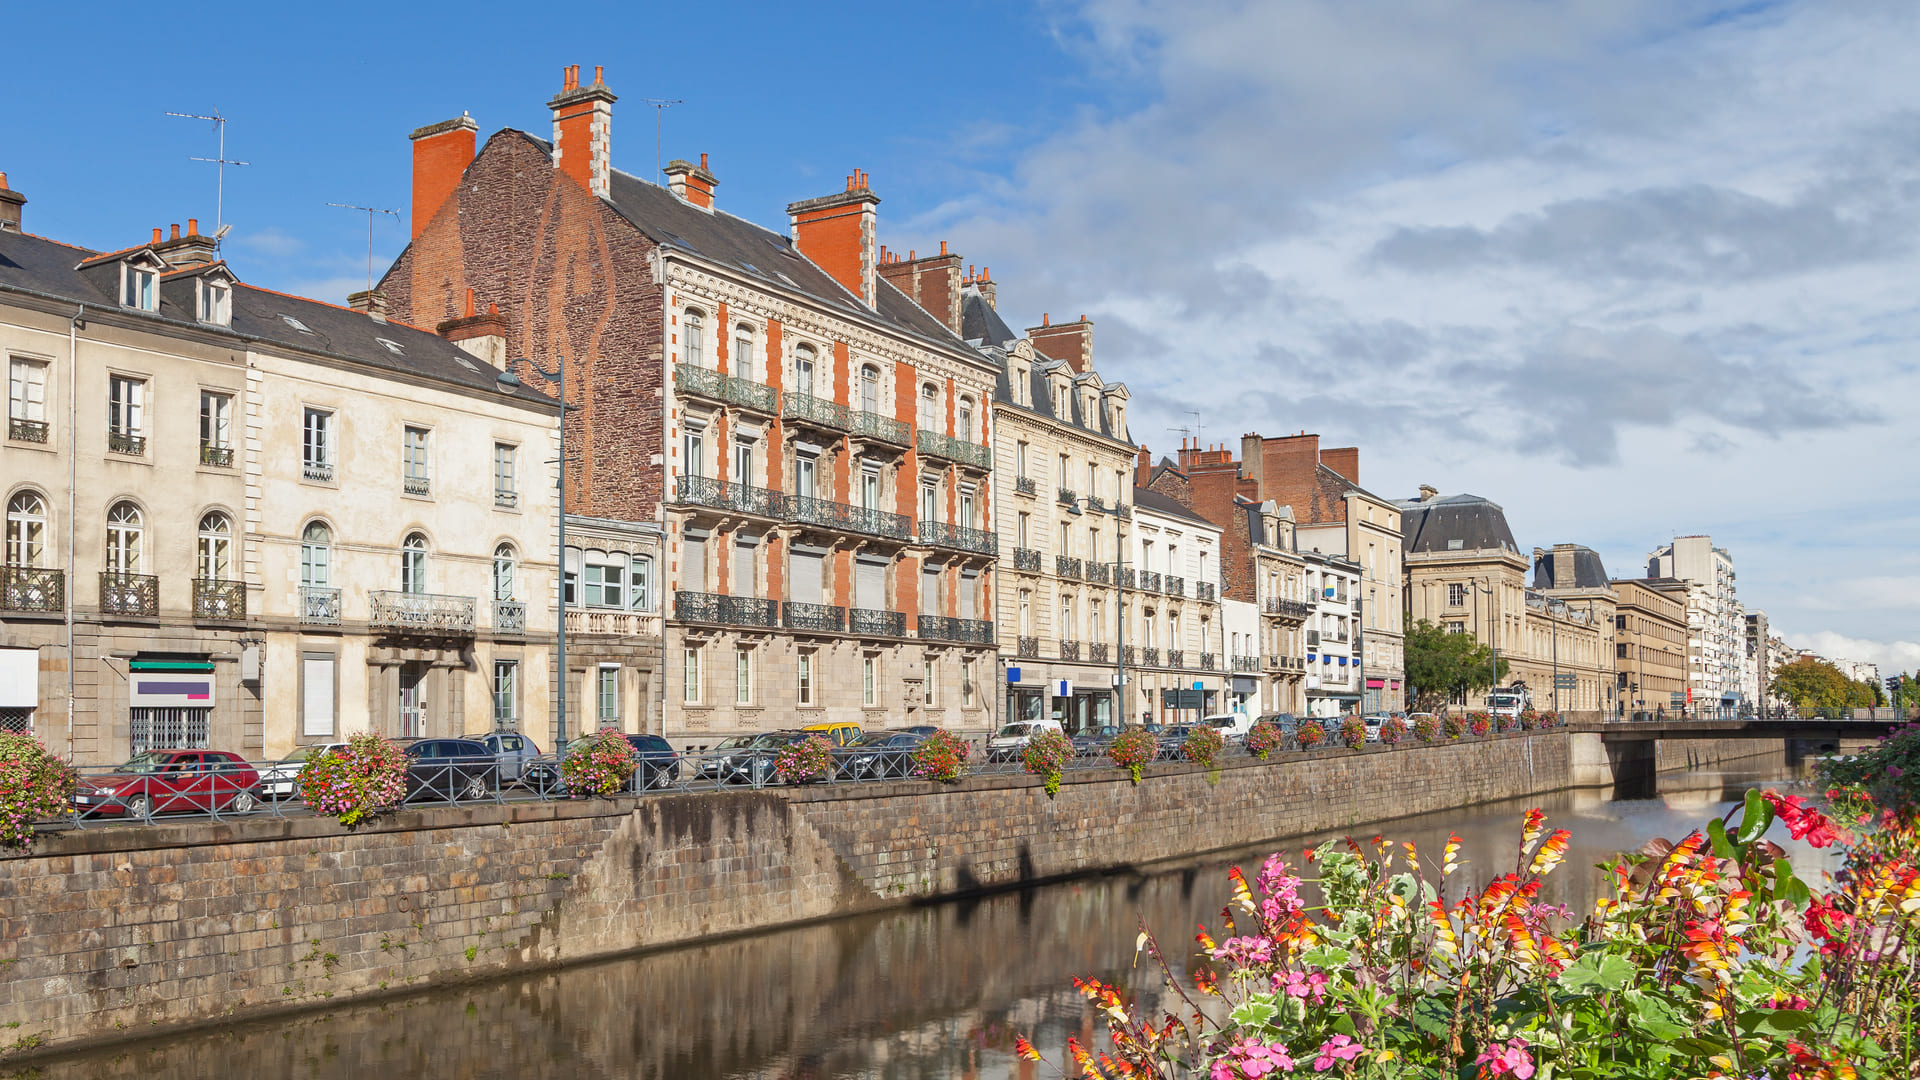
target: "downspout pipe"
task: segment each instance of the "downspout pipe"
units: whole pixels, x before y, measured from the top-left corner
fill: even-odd
[[[66,756],[70,761],[74,754],[75,715],[76,703],[74,593],[77,583],[76,523],[77,503],[77,331],[84,319],[86,309],[83,302],[69,321],[69,373],[67,430],[69,446],[68,459],[69,469],[67,519],[68,532],[66,582],[64,605],[67,681],[66,738]]]

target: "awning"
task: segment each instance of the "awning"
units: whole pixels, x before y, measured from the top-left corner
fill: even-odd
[[[1239,675],[1233,675],[1232,680],[1232,692],[1239,694],[1250,694],[1258,691],[1258,680],[1254,677]]]
[[[1386,680],[1379,678],[1368,678],[1365,685],[1369,689],[1384,689]]]

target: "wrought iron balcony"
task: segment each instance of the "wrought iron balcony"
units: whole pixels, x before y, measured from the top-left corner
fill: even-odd
[[[1200,667],[1202,671],[1213,671],[1216,667],[1216,654],[1209,652],[1202,652],[1199,659]]]
[[[778,603],[772,600],[750,597],[741,597],[701,592],[675,591],[675,618],[684,622],[699,622],[770,628],[779,626]]]
[[[1166,654],[1166,666],[1174,668],[1183,668],[1186,666],[1185,659],[1185,651],[1181,650],[1169,649]]]
[[[1019,636],[1017,646],[1017,656],[1024,658],[1039,658],[1039,642],[1037,637],[1029,636]]]
[[[997,537],[991,532],[935,521],[922,520],[919,524],[920,541],[931,545],[968,551],[991,556],[997,554]]]
[[[1093,642],[1088,645],[1088,661],[1092,663],[1103,664],[1111,662],[1111,646],[1105,642]]]
[[[974,644],[992,645],[993,641],[993,624],[987,621],[931,615],[919,615],[917,622],[917,636],[924,640],[938,640]]]
[[[1111,564],[1102,562],[1088,561],[1083,566],[1084,581],[1101,585],[1110,583]]]
[[[1102,499],[1096,495],[1091,493],[1086,496],[1084,505],[1085,509],[1098,512],[1105,512],[1107,508]]]
[[[151,575],[126,574],[108,571],[100,574],[100,611],[104,614],[140,616],[158,616],[157,578]]]
[[[369,629],[380,633],[441,637],[473,635],[475,627],[475,598],[466,596],[381,590],[369,592]]]
[[[1034,480],[1027,476],[1017,476],[1014,481],[1014,491],[1018,494],[1033,496],[1037,490]]]
[[[861,533],[904,541],[911,535],[910,522],[907,517],[881,510],[865,508],[808,496],[782,496],[786,509],[785,516],[792,520],[837,530]]]
[[[496,632],[523,633],[526,628],[526,602],[506,600],[493,600],[492,605],[492,626]]]
[[[1304,621],[1312,611],[1306,603],[1289,599],[1269,597],[1263,601],[1263,612],[1268,615],[1272,615],[1296,621]]]
[[[1137,577],[1135,569],[1129,566],[1114,564],[1115,578],[1115,583],[1122,588],[1137,588]]]
[[[1260,670],[1260,661],[1258,656],[1250,656],[1236,655],[1231,658],[1232,670],[1237,673],[1248,672],[1256,672]]]
[[[882,414],[853,409],[849,414],[848,434],[858,438],[876,441],[904,448],[910,444],[911,429],[908,424]]]
[[[48,441],[49,425],[43,421],[16,418],[9,421],[9,438],[18,441],[44,444]]]
[[[146,437],[129,433],[109,431],[108,436],[108,450],[113,453],[132,456],[141,456],[145,454]]]
[[[1077,580],[1081,574],[1081,559],[1064,555],[1056,555],[1055,566],[1056,575],[1062,578]]]
[[[313,587],[301,587],[300,592],[300,621],[304,624],[337,626],[342,622],[341,603],[341,590],[335,588]]]
[[[1163,581],[1164,591],[1166,595],[1178,597],[1185,597],[1185,577],[1170,575],[1164,577]]]
[[[505,509],[518,509],[518,496],[516,491],[497,489],[494,494],[495,507]]]
[[[906,617],[904,613],[890,610],[853,608],[849,610],[851,632],[864,637],[883,637],[902,638],[906,636]]]
[[[770,414],[775,411],[775,391],[769,386],[695,365],[676,363],[674,371],[675,391],[684,395],[702,397]]]
[[[200,465],[219,468],[232,468],[234,452],[231,447],[216,446],[204,444],[200,446]]]
[[[1161,650],[1157,647],[1148,646],[1141,649],[1140,665],[1147,667],[1159,667],[1161,663]]]
[[[1072,506],[1078,506],[1078,493],[1072,489],[1063,486],[1058,489],[1057,496],[1057,501],[1063,505]]]
[[[63,570],[9,565],[0,567],[0,610],[52,614],[64,612],[66,594]]]
[[[1013,550],[1015,570],[1039,573],[1041,568],[1041,554],[1037,549],[1018,547]]]
[[[194,616],[199,619],[242,620],[246,618],[246,587],[244,581],[236,581],[196,578],[193,584],[193,606]]]
[[[782,621],[786,628],[795,630],[840,633],[846,629],[846,608],[816,603],[787,601],[783,604]]]
[[[1215,583],[1210,581],[1195,581],[1195,597],[1202,601],[1213,601],[1217,599],[1217,587]]]
[[[781,493],[731,481],[722,481],[706,477],[682,475],[676,478],[676,499],[682,504],[734,511],[763,517],[780,518],[788,516],[787,496]]]
[[[431,496],[431,482],[429,477],[423,476],[405,476],[403,480],[403,491],[406,495],[417,496]]]
[[[305,461],[303,465],[303,478],[308,481],[325,482],[331,482],[334,477],[334,469],[331,462]]]
[[[781,394],[781,417],[798,423],[840,432],[847,432],[849,424],[849,411],[847,407],[832,400],[794,391],[786,391]]]
[[[1133,510],[1130,504],[1119,503],[1115,506],[1114,511],[1115,516],[1122,520],[1132,521],[1133,517]]]
[[[1139,587],[1142,592],[1157,593],[1161,591],[1162,585],[1162,576],[1159,572],[1141,571],[1139,575]]]
[[[1131,665],[1136,663],[1136,648],[1132,645],[1126,645],[1121,647],[1122,664]]]
[[[987,470],[992,468],[992,452],[988,447],[922,427],[917,434],[917,446],[921,453],[980,470]]]
[[[1058,645],[1059,660],[1079,662],[1081,656],[1081,642],[1071,640],[1061,640]]]

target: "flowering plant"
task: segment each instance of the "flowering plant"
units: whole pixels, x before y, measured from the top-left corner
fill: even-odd
[[[1380,741],[1387,745],[1396,745],[1405,739],[1409,731],[1408,725],[1405,719],[1396,715],[1391,715],[1383,721],[1380,732]]]
[[[1442,719],[1443,732],[1449,740],[1457,740],[1466,733],[1467,722],[1465,714],[1449,712]]]
[[[1158,751],[1158,740],[1149,732],[1140,728],[1129,728],[1118,735],[1108,747],[1108,756],[1114,765],[1128,770],[1132,782],[1136,785],[1140,782],[1145,765],[1153,760]]]
[[[1518,727],[1522,730],[1535,730],[1539,725],[1540,714],[1530,705],[1520,711],[1518,718]]]
[[[26,850],[32,846],[35,819],[68,813],[77,785],[77,774],[72,765],[54,755],[35,737],[23,734],[0,734],[0,849]]]
[[[810,782],[825,777],[832,762],[833,743],[823,735],[814,734],[791,742],[775,757],[775,770],[782,781],[791,784]]]
[[[971,745],[952,732],[942,729],[934,732],[915,751],[912,775],[939,782],[954,783],[965,774],[965,765],[970,755]]]
[[[1441,731],[1441,725],[1438,717],[1430,713],[1423,713],[1414,720],[1412,727],[1412,733],[1423,742],[1432,742],[1439,738]]]
[[[1537,720],[1540,729],[1550,729],[1561,725],[1563,721],[1560,715],[1556,711],[1549,710],[1539,713]]]
[[[1224,738],[1218,729],[1205,725],[1196,725],[1182,744],[1182,752],[1186,758],[1211,769],[1224,747]]]
[[[398,743],[369,731],[348,735],[345,746],[309,758],[301,770],[298,783],[303,802],[317,814],[334,817],[349,829],[400,804],[405,797],[408,759]]]
[[[608,727],[584,740],[567,755],[560,767],[568,792],[574,797],[609,796],[623,789],[635,770],[637,761],[633,746],[619,729]]]
[[[1074,753],[1071,743],[1060,730],[1049,728],[1030,737],[1022,755],[1026,772],[1043,777],[1046,793],[1050,798],[1058,794],[1062,772]]]
[[[1493,732],[1493,725],[1492,718],[1489,713],[1482,711],[1474,711],[1467,715],[1466,725],[1469,732],[1476,736],[1485,736]]]
[[[1340,725],[1340,737],[1342,742],[1351,749],[1357,750],[1363,749],[1367,741],[1367,725],[1362,717],[1350,714],[1343,718]]]
[[[1317,720],[1307,719],[1300,722],[1295,731],[1295,740],[1303,750],[1314,748],[1322,744],[1326,738],[1325,728]]]
[[[1255,725],[1246,736],[1246,745],[1249,752],[1258,759],[1266,760],[1274,750],[1282,748],[1285,740],[1284,733],[1277,723],[1264,721]]]

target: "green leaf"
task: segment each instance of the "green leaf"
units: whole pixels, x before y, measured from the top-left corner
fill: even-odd
[[[1256,996],[1246,1001],[1229,1014],[1231,1021],[1243,1028],[1268,1028],[1279,1014],[1279,1008],[1270,1000],[1263,1000],[1263,996]]]
[[[1352,957],[1348,950],[1323,946],[1310,950],[1301,956],[1302,961],[1310,966],[1324,970],[1344,966]]]
[[[1435,1039],[1444,1039],[1450,1029],[1451,1021],[1451,1011],[1447,1003],[1437,997],[1426,996],[1418,999],[1411,1010],[1411,1019],[1414,1026],[1424,1033]]]
[[[1738,859],[1738,852],[1727,833],[1724,823],[1718,819],[1713,819],[1708,823],[1707,832],[1716,856],[1726,859]]]
[[[1814,1025],[1815,1017],[1809,1012],[1792,1009],[1768,1009],[1758,1011],[1758,1015],[1750,1014],[1742,1020],[1752,1019],[1752,1032],[1785,1038]]]
[[[1750,790],[1745,795],[1745,805],[1737,837],[1740,844],[1744,846],[1751,843],[1763,835],[1771,824],[1774,818],[1773,808],[1761,795],[1758,791]]]
[[[1596,952],[1590,952],[1582,956],[1559,975],[1559,984],[1568,990],[1608,992],[1620,989],[1630,982],[1636,970],[1632,962],[1622,957]]]
[[[1693,1036],[1678,1039],[1673,1042],[1673,1047],[1697,1058],[1705,1058],[1730,1051],[1732,1045],[1725,1040],[1711,1037],[1699,1036]]]

